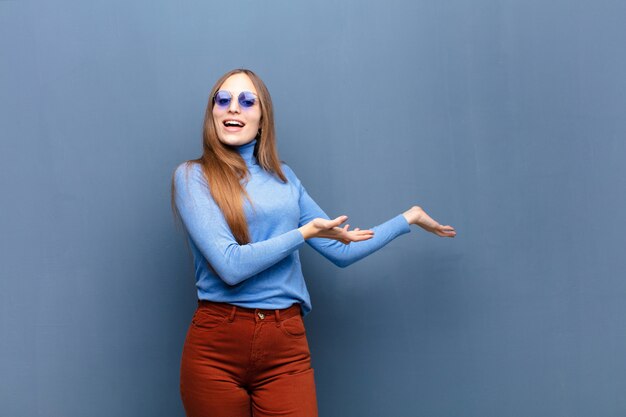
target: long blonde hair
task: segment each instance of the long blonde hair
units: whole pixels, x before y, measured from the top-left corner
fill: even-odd
[[[282,170],[275,143],[275,130],[272,101],[268,90],[264,83],[253,71],[241,68],[229,71],[217,80],[210,93],[205,115],[203,127],[203,152],[201,157],[187,162],[200,164],[212,197],[222,212],[237,242],[242,245],[251,242],[248,227],[243,208],[243,197],[250,199],[243,185],[250,175],[243,159],[237,151],[224,144],[219,140],[213,117],[214,95],[225,81],[232,75],[242,73],[248,76],[256,89],[261,109],[261,117],[260,126],[254,153],[260,166],[265,170],[276,175],[283,182],[288,182]],[[174,203],[175,185],[172,179],[172,204],[175,215],[179,217]]]

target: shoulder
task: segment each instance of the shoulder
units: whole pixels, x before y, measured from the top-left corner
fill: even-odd
[[[200,164],[194,161],[185,161],[177,166],[174,171],[174,178],[177,180],[182,179],[191,175],[195,175],[202,174],[202,169]]]
[[[291,184],[294,187],[301,193],[303,188],[303,185],[298,177],[290,166],[285,163],[281,161],[281,170],[282,168],[284,174],[287,179],[287,182]]]
[[[199,163],[192,161],[185,161],[176,167],[173,174],[173,181],[176,186],[199,184],[206,186],[207,185],[201,165]]]
[[[285,176],[287,177],[288,181],[297,183],[299,180],[292,168],[288,165],[285,162],[281,161],[281,168]]]

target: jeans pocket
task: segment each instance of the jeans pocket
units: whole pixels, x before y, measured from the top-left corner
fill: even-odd
[[[205,309],[198,309],[194,314],[191,324],[192,328],[203,331],[209,331],[213,330],[217,328],[229,318],[216,312]]]
[[[306,333],[303,321],[301,315],[297,315],[284,320],[280,323],[280,328],[284,334],[292,338],[300,338],[304,337]]]

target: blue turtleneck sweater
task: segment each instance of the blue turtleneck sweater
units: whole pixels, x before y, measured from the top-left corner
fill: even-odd
[[[244,210],[252,243],[241,245],[237,243],[221,211],[212,198],[199,163],[183,163],[175,171],[175,203],[187,231],[190,245],[193,253],[198,299],[223,302],[243,307],[265,309],[279,309],[286,308],[295,303],[301,303],[303,314],[307,314],[311,309],[311,303],[302,272],[298,251],[305,241],[303,237],[298,228],[316,218],[329,218],[308,194],[294,173],[285,163],[281,165],[288,182],[284,183],[278,178],[260,167],[254,155],[256,140],[236,148],[246,163],[250,176],[245,188],[253,204],[244,199]],[[332,239],[314,238],[305,240],[314,249],[338,266],[345,267],[376,251],[398,236],[410,232],[409,225],[403,215],[399,215],[373,228],[375,236],[370,240],[345,244]]]

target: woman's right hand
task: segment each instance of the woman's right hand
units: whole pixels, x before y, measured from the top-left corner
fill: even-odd
[[[348,223],[343,227],[339,226],[346,221],[348,217],[344,215],[331,220],[320,218],[316,218],[298,229],[302,234],[305,240],[311,238],[325,238],[337,240],[345,244],[352,242],[367,240],[372,238],[375,233],[371,230],[363,230],[356,228],[350,231]]]

